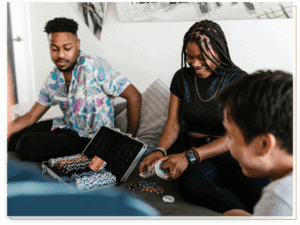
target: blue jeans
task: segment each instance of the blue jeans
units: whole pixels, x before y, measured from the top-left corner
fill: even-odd
[[[158,143],[154,142],[152,143],[150,143],[147,147],[147,149],[143,155],[143,157],[145,157],[151,154],[153,150],[157,147]]]
[[[7,197],[7,216],[159,216],[159,212],[149,205],[133,195],[114,186],[96,190],[81,191],[70,185],[56,183],[51,179],[41,174],[41,169],[36,163],[28,162],[21,162],[14,160],[8,160],[7,170],[8,172]]]
[[[194,203],[211,209],[220,213],[223,213],[232,209],[241,209],[253,214],[253,209],[258,200],[260,199],[263,188],[271,182],[271,180],[266,178],[249,178],[244,175],[237,161],[231,156],[230,151],[217,156],[203,161],[199,164],[190,165],[187,169],[177,180],[177,184],[181,194],[183,196],[188,200]],[[181,134],[176,141],[167,152],[168,155],[173,154],[180,153],[192,147],[198,147],[208,143],[206,138],[197,139],[190,137],[186,134]],[[210,138],[210,141],[214,140],[216,138]]]

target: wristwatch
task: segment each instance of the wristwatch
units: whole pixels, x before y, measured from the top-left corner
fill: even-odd
[[[186,150],[188,151],[185,151],[187,159],[190,165],[195,164],[197,160],[195,154],[195,153],[190,150]]]

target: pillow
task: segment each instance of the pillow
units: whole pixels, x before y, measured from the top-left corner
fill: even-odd
[[[167,121],[168,113],[168,109],[170,97],[170,92],[168,87],[159,79],[151,84],[145,91],[142,95],[142,103],[140,119],[139,127],[137,133],[136,137],[143,142],[149,146],[152,143],[158,143],[159,140],[165,125]],[[118,115],[115,120],[115,127],[120,129],[121,131],[125,133],[127,128],[127,109],[126,109]]]

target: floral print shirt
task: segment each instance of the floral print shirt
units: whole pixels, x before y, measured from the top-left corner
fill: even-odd
[[[63,118],[54,118],[53,123],[52,130],[59,128],[67,128],[75,131],[82,137],[93,138],[97,131],[104,125],[111,127],[114,125],[114,99],[122,93],[131,83],[128,79],[117,72],[109,65],[105,59],[85,54],[80,50],[76,65],[72,72],[72,79],[69,88],[69,92],[67,92],[64,76],[56,67],[51,71],[49,76],[45,80],[40,90],[38,102],[45,106],[54,106],[58,104],[64,114]]]

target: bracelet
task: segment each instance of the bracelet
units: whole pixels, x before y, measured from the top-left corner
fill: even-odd
[[[200,163],[201,161],[200,157],[198,153],[195,148],[196,147],[193,147],[190,149],[193,153],[194,151],[194,153],[196,157],[197,163]]]
[[[167,152],[162,148],[159,148],[159,147],[155,149],[151,152],[153,152],[158,151],[162,153],[164,156],[165,158],[167,156]]]
[[[197,163],[200,163],[201,161],[200,157],[196,149],[193,147],[192,150],[195,154],[196,155]]]

